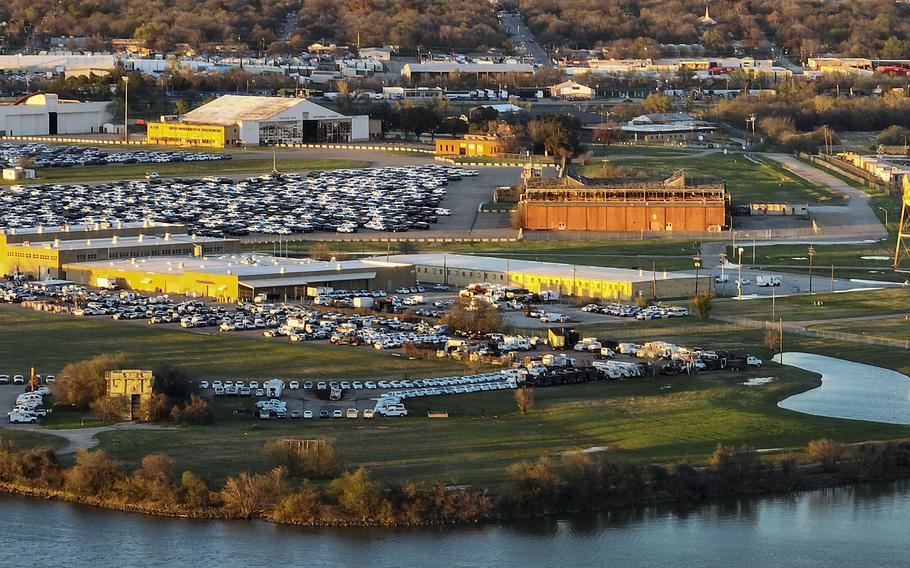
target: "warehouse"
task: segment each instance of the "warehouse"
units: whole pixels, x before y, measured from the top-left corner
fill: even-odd
[[[340,143],[369,140],[369,116],[346,116],[318,105],[305,99],[255,96],[225,95],[186,114],[178,117],[162,117],[162,121],[149,123],[147,133],[149,143],[157,144],[206,146],[213,147],[240,144],[258,146],[315,143]]]
[[[413,268],[410,264],[377,259],[331,262],[284,258],[260,254],[244,254],[234,253],[195,258],[186,256],[169,256],[72,263],[64,267],[67,277],[77,283],[92,285],[100,279],[116,282],[121,288],[149,292],[182,294],[197,297],[209,297],[224,301],[252,298],[260,294],[279,299],[298,299],[306,296],[307,288],[318,287],[331,287],[337,289],[374,290],[413,285],[416,281]]]
[[[413,265],[417,280],[422,283],[438,283],[460,287],[475,283],[486,283],[519,287],[534,293],[545,291],[556,291],[563,295],[602,300],[630,300],[638,296],[653,299],[683,298],[694,295],[696,278],[694,274],[686,272],[654,272],[641,270],[599,267],[454,254],[414,254],[388,257],[390,261]],[[698,278],[699,290],[710,290],[713,284],[713,278],[704,274]]]
[[[103,124],[111,121],[112,115],[107,109],[109,102],[82,102],[73,100],[61,99],[55,94],[38,93],[29,95],[9,104],[0,104],[0,136],[37,136],[67,134],[101,133]]]
[[[527,77],[534,76],[534,65],[526,64],[496,63],[469,63],[447,62],[435,62],[433,63],[409,63],[404,65],[401,74],[406,80],[418,83],[429,80],[444,78],[455,78],[461,76],[471,76],[502,80],[520,76]]]
[[[533,178],[528,180],[520,199],[519,206],[525,229],[538,230],[594,231],[607,232],[640,232],[644,231],[665,232],[679,231],[700,232],[719,232],[726,224],[726,212],[731,199],[723,182],[710,182],[687,179],[683,172],[679,171],[666,180],[598,180],[569,175],[563,178]]]
[[[139,258],[169,255],[185,255],[189,257],[228,253],[239,250],[239,241],[231,239],[200,237],[188,235],[184,226],[149,222],[135,223],[80,225],[68,226],[7,229],[0,231],[0,273],[7,275],[18,274],[38,279],[51,278],[67,278],[66,265],[86,261],[105,261],[119,259],[133,260]]]

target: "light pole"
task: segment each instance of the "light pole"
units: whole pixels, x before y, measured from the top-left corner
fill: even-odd
[[[128,83],[129,79],[128,75],[123,77],[124,83],[124,141],[128,143]]]
[[[694,257],[694,263],[696,275],[695,280],[695,296],[697,297],[699,293],[699,273],[701,265],[701,258],[699,254]]]
[[[809,265],[809,293],[812,293],[813,289],[812,285],[813,281],[812,277],[813,275],[813,259],[816,253],[813,245],[809,245],[808,249]]]
[[[887,230],[888,220],[888,210],[883,207],[880,207],[879,205],[878,209],[882,211],[884,213],[885,217],[885,226]]]
[[[737,282],[738,299],[741,300],[742,298],[742,255],[744,251],[744,247],[740,247],[737,249],[739,258],[738,267],[738,274],[739,276]]]

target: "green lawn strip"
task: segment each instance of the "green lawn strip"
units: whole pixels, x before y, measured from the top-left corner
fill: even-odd
[[[273,163],[272,159],[259,159],[253,158],[221,161],[184,162],[169,164],[133,164],[41,169],[37,171],[38,177],[33,180],[4,181],[3,183],[11,184],[101,181],[144,178],[147,172],[156,171],[163,177],[197,177],[207,175],[252,174],[272,172]],[[332,169],[366,167],[370,162],[343,159],[303,158],[287,158],[283,157],[276,160],[277,169],[284,172],[317,169]]]
[[[685,169],[688,175],[695,178],[706,178],[724,180],[736,203],[762,202],[805,201],[812,203],[839,204],[843,202],[841,194],[810,182],[784,168],[779,168],[766,162],[755,163],[746,159],[743,155],[714,153],[709,155],[695,156],[678,159],[662,157],[616,158],[609,163],[618,166],[627,166],[642,170],[650,177],[668,176],[679,169]],[[584,175],[598,177],[603,170],[601,164],[579,168]]]
[[[67,445],[68,441],[63,437],[31,431],[9,428],[11,429],[0,429],[0,441],[13,443],[17,448],[45,448],[57,450],[61,449]]]
[[[891,270],[894,241],[890,239],[873,243],[851,244],[814,245],[813,273],[823,279],[830,277],[831,265],[835,266],[835,277],[851,277],[869,280],[885,280],[902,282],[908,278],[908,274],[896,274]],[[755,246],[754,258],[751,243],[743,242],[743,264],[771,272],[778,270],[800,273],[808,273],[808,244]],[[733,247],[727,247],[726,253],[733,263],[737,261]]]
[[[96,418],[89,412],[57,407],[41,421],[42,427],[50,430],[61,429],[86,428],[93,428],[109,424]]]
[[[910,307],[907,307],[907,315],[884,319],[822,324],[810,326],[812,330],[825,330],[876,337],[904,340],[910,340]],[[910,359],[910,351],[906,355]]]
[[[124,353],[136,365],[158,365],[167,363],[201,376],[245,378],[296,377],[335,377],[344,378],[390,376],[424,376],[463,370],[463,365],[447,360],[412,361],[368,348],[338,348],[324,342],[293,344],[282,338],[273,340],[213,333],[193,333],[129,322],[115,322],[108,319],[89,319],[43,314],[6,306],[0,309],[0,359],[6,373],[23,372],[33,365],[40,373],[57,373],[68,363],[103,353]]]
[[[832,294],[828,293],[782,297],[774,299],[776,319],[782,317],[785,322],[819,320],[885,314],[899,314],[907,311],[910,304],[910,289],[900,288],[849,292]],[[742,301],[730,300],[719,300],[715,302],[714,314],[736,317],[752,318],[761,320],[770,319],[772,311],[772,298]]]

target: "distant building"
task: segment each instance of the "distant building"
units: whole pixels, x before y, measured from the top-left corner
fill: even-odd
[[[593,88],[580,84],[574,81],[569,80],[550,87],[550,93],[552,98],[566,99],[570,100],[589,99],[594,98],[596,92]]]
[[[39,93],[26,96],[10,104],[0,104],[0,136],[38,136],[64,134],[80,134],[101,132],[103,124],[113,119],[112,115],[107,109],[109,102],[84,102],[59,98],[56,94]]]
[[[686,140],[696,139],[716,130],[716,126],[706,122],[698,120],[686,113],[659,113],[655,114],[641,115],[632,119],[619,128],[623,133],[637,141],[655,141]]]
[[[154,376],[152,370],[113,370],[105,374],[107,396],[123,399],[128,405],[128,419],[149,419],[147,412],[148,406],[143,410],[143,405],[151,400],[154,390]]]
[[[639,180],[593,179],[576,176],[561,178],[532,178],[527,181],[519,203],[525,229],[538,230],[618,232],[711,232],[720,231],[726,224],[726,213],[730,200],[724,182],[689,180],[681,170],[666,180]]]
[[[373,59],[384,62],[388,62],[391,60],[391,56],[393,52],[393,46],[383,46],[381,47],[365,47],[358,49],[358,54],[360,58],[367,59]]]
[[[416,272],[417,280],[423,283],[442,283],[452,286],[463,286],[475,283],[486,283],[521,287],[533,293],[552,291],[568,296],[607,300],[631,300],[639,296],[649,299],[658,298],[685,298],[694,295],[696,278],[694,272],[653,272],[636,269],[601,267],[444,253],[429,253],[391,256],[389,261],[412,264]],[[711,290],[714,276],[703,275],[699,277],[699,290]]]
[[[148,142],[155,144],[210,146],[221,146],[237,144],[260,146],[312,143],[340,143],[369,140],[369,116],[346,116],[304,99],[275,97],[226,95],[206,104],[180,117],[149,123],[148,128]]]
[[[491,78],[504,78],[510,76],[533,76],[535,67],[530,64],[488,63],[432,62],[434,63],[409,63],[404,66],[401,72],[402,76],[409,81],[420,82],[424,80],[428,80],[466,75]]]
[[[435,142],[435,154],[439,156],[446,156],[450,155],[459,156],[495,156],[506,152],[507,148],[507,143],[495,136],[483,135],[465,135],[464,138],[456,139],[443,139],[437,138]]]

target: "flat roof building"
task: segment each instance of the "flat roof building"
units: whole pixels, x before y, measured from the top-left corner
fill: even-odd
[[[306,297],[307,288],[328,286],[338,289],[373,290],[389,290],[402,286],[412,286],[417,281],[411,264],[377,259],[332,262],[276,257],[270,255],[233,253],[201,257],[167,256],[71,263],[63,267],[70,280],[85,285],[93,285],[100,278],[115,282],[122,288],[147,292],[181,294],[197,297],[210,297],[225,301],[252,298],[260,293],[278,299],[294,299]]]
[[[730,199],[724,182],[690,180],[680,171],[665,180],[607,179],[592,179],[572,175],[562,178],[532,178],[527,180],[519,202],[524,229],[541,230],[619,232],[670,232],[674,231],[695,232],[720,231],[726,224],[726,212]]]
[[[447,62],[435,62],[433,63],[409,63],[404,65],[400,74],[409,81],[420,81],[425,79],[442,78],[449,76],[470,75],[494,78],[504,78],[511,75],[526,76],[532,76],[535,70],[533,65],[529,64],[497,63],[469,63]]]
[[[11,104],[0,104],[0,136],[38,136],[64,134],[80,134],[101,132],[104,124],[111,121],[112,115],[107,109],[109,102],[84,102],[73,100],[61,99],[55,94],[38,93],[23,97]]]
[[[0,273],[8,275],[17,273],[37,279],[52,278],[67,278],[65,265],[87,261],[105,261],[118,259],[133,259],[171,255],[201,256],[239,251],[239,240],[193,236],[186,234],[186,226],[147,222],[143,223],[100,224],[27,228],[11,228],[0,230]]]
[[[163,144],[211,146],[238,144],[261,146],[313,143],[343,143],[369,139],[369,116],[347,116],[304,99],[276,97],[226,95],[173,119],[163,117],[162,121],[149,123],[147,136],[150,143]]]
[[[458,254],[435,253],[390,256],[389,261],[413,264],[418,283],[442,283],[455,286],[461,286],[483,282],[493,284],[517,286],[534,293],[550,290],[573,297],[610,300],[631,300],[640,295],[648,299],[661,298],[680,298],[694,295],[696,278],[694,273],[684,272],[653,272],[644,270],[588,266]],[[699,275],[699,290],[710,290],[713,283],[713,276]]]

